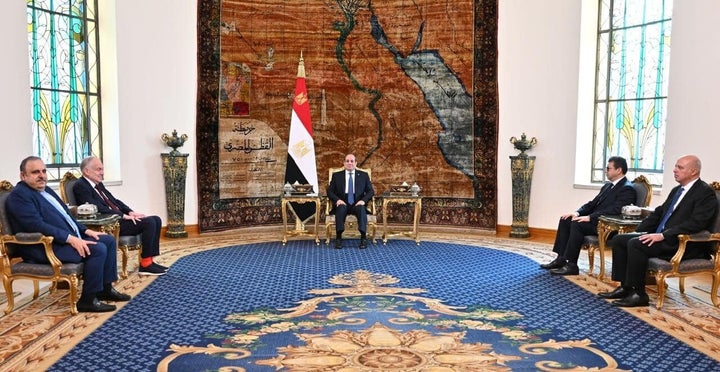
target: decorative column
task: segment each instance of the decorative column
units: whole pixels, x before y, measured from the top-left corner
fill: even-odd
[[[519,140],[511,136],[510,141],[518,151],[520,149],[520,154],[516,156],[510,156],[511,162],[512,187],[513,209],[513,221],[509,236],[516,238],[526,238],[530,237],[528,229],[528,222],[530,195],[532,177],[534,166],[535,156],[528,156],[525,151],[531,149],[537,142],[535,137],[528,141],[524,132]]]
[[[165,236],[169,238],[184,238],[188,236],[184,223],[185,199],[185,190],[188,154],[181,153],[176,149],[183,145],[188,136],[184,134],[178,138],[177,131],[173,129],[172,136],[164,134],[160,137],[168,146],[174,149],[168,153],[161,153],[162,162],[165,185],[167,214],[168,215],[167,228]]]

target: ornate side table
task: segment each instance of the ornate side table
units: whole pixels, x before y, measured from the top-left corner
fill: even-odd
[[[99,214],[92,217],[85,217],[77,216],[76,220],[90,229],[106,233],[112,235],[117,242],[119,239],[119,223],[121,216],[114,214]]]
[[[316,244],[320,245],[319,232],[319,225],[322,197],[318,195],[281,195],[281,210],[283,222],[283,233],[282,244],[285,245],[289,236],[309,236],[314,237]],[[314,231],[309,231],[306,229],[304,224],[297,215],[293,209],[291,203],[305,204],[306,203],[315,203],[314,226]],[[295,219],[295,227],[289,231],[288,226],[288,210],[290,211]]]
[[[92,217],[83,217],[77,216],[76,220],[90,229],[106,233],[111,235],[115,238],[115,242],[119,242],[119,222],[121,218],[119,215],[113,214],[98,214]],[[123,278],[127,278],[127,259],[125,255],[123,257],[120,275]]]
[[[380,196],[382,203],[383,235],[383,244],[387,244],[387,240],[389,236],[407,236],[413,238],[418,246],[420,242],[419,235],[419,222],[421,214],[422,202],[422,196],[410,196],[412,195],[402,196],[394,195],[387,193]],[[387,223],[387,216],[390,205],[395,204],[407,204],[409,203],[414,204],[412,230],[410,231],[389,231]]]
[[[605,273],[605,252],[607,240],[610,234],[614,232],[621,234],[635,231],[635,228],[641,223],[642,219],[624,219],[621,215],[609,216],[604,215],[599,217],[597,229],[598,233],[598,247],[600,258],[600,271],[598,275],[598,279],[602,280]],[[594,257],[594,247],[590,247],[588,254],[590,258],[590,275],[594,269],[594,264],[592,261]]]

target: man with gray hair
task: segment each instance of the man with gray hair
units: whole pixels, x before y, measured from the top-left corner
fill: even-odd
[[[78,204],[88,203],[96,205],[100,213],[118,215],[122,218],[120,222],[120,236],[142,234],[142,246],[140,267],[138,271],[139,275],[164,275],[168,268],[154,262],[153,257],[159,255],[159,242],[162,222],[159,216],[149,216],[135,211],[120,200],[114,197],[105,187],[103,183],[104,177],[104,169],[103,164],[99,158],[92,156],[82,160],[80,167],[83,176],[73,185],[73,193]]]

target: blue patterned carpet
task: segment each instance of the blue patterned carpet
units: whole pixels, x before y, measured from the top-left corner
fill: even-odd
[[[297,362],[310,343],[327,360],[339,360],[339,339],[330,339],[330,346],[321,346],[322,337],[344,329],[348,347],[364,356],[352,361],[357,365],[407,356],[415,366],[440,365],[438,351],[417,339],[454,348],[452,359],[446,355],[442,365],[450,370],[483,370],[477,355],[498,357],[488,365],[494,370],[536,370],[544,368],[607,367],[616,362],[619,369],[638,371],[699,371],[720,370],[719,363],[562,278],[546,274],[529,258],[500,250],[426,241],[419,246],[405,239],[361,250],[349,247],[338,251],[309,241],[291,241],[284,247],[277,243],[241,245],[196,253],[177,260],[167,275],[158,278],[109,320],[81,342],[50,369],[57,371],[98,370],[216,370],[224,366],[237,366],[252,371],[296,370],[289,361]],[[370,273],[378,288],[351,296],[341,291],[353,286],[328,282],[342,273],[350,282],[359,269]],[[313,310],[293,318],[281,315],[319,298]],[[211,344],[237,353],[200,352]],[[403,350],[404,354],[376,356],[379,349]],[[423,331],[413,337],[412,345],[403,335],[415,330]],[[454,342],[436,335],[460,334]],[[189,348],[197,352],[179,352],[170,345]],[[337,293],[344,293],[333,301],[326,300]],[[432,306],[434,299],[445,306]],[[383,282],[389,276],[397,281]],[[538,352],[527,345],[538,345]]]

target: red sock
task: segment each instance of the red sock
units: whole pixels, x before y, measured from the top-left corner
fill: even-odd
[[[150,266],[153,262],[153,258],[151,257],[145,257],[141,259],[141,263],[139,264],[143,267],[147,267]]]

